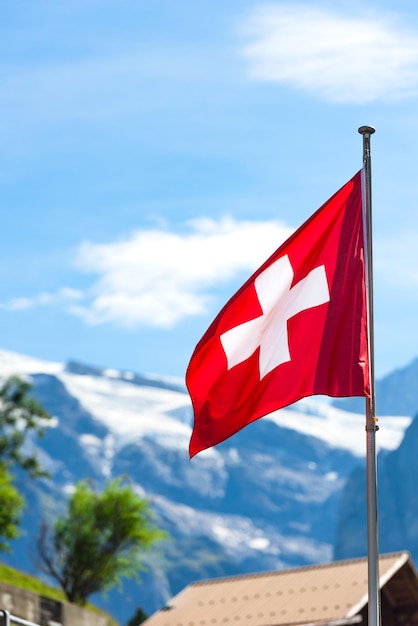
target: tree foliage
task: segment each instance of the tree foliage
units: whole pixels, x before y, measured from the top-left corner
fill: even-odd
[[[29,382],[16,376],[12,376],[0,383],[0,463],[6,468],[18,466],[27,471],[32,478],[47,475],[42,469],[35,454],[24,452],[24,445],[30,432],[42,437],[45,423],[52,418],[30,393],[32,386]]]
[[[153,524],[148,501],[137,496],[130,485],[122,483],[122,478],[108,481],[102,493],[97,493],[87,481],[78,483],[68,503],[67,511],[55,521],[52,530],[43,522],[38,541],[39,566],[46,573],[54,578],[60,585],[69,601],[83,605],[91,594],[106,590],[120,583],[122,577],[135,577],[142,566],[143,553],[166,535]]]
[[[126,626],[139,626],[139,624],[143,623],[147,618],[148,620],[148,616],[142,608],[143,607],[138,607],[133,615],[126,624]]]
[[[23,507],[23,499],[12,483],[12,478],[9,472],[3,464],[0,464],[0,551],[9,551],[8,541],[16,538],[20,535],[18,527],[20,515]]]
[[[33,478],[48,475],[42,469],[36,455],[28,450],[28,434],[42,435],[45,421],[51,419],[48,413],[38,403],[34,397],[30,396],[31,384],[16,376],[12,376],[0,382],[0,551],[9,551],[8,540],[17,538],[20,534],[18,529],[20,517],[23,508],[24,500],[13,484],[12,471],[18,467],[24,470]]]

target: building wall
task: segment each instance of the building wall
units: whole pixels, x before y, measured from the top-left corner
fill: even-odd
[[[65,602],[60,602],[43,597],[35,593],[21,589],[6,583],[0,582],[0,609],[8,611],[11,614],[26,620],[45,626],[51,621],[66,626],[109,626],[109,621],[107,617],[93,612],[76,605]]]

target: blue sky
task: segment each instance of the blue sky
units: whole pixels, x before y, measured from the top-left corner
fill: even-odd
[[[77,359],[88,364],[182,377],[194,346],[220,308],[248,276],[298,226],[362,166],[362,140],[356,129],[365,123],[377,127],[372,139],[376,370],[378,377],[418,357],[418,9],[413,1],[277,2],[193,0],[74,0],[65,4],[50,0],[4,0],[0,25],[1,74],[0,89],[0,176],[2,207],[0,238],[0,348],[51,360]]]

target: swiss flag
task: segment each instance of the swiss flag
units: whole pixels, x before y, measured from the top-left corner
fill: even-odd
[[[228,302],[210,326],[196,347],[187,370],[186,381],[194,409],[194,427],[190,443],[190,457],[225,440],[253,421],[304,397],[319,394],[337,397],[370,395],[365,274],[365,251],[362,198],[363,171],[360,171],[302,225],[250,278]]]

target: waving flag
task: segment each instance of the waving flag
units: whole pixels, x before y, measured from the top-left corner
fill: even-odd
[[[365,250],[362,202],[362,171],[360,171],[317,211],[256,271],[223,308],[195,348],[186,373],[186,382],[194,408],[194,426],[189,449],[191,457],[201,451],[225,440],[253,421],[304,397],[318,394],[338,397],[370,395],[365,274]]]

